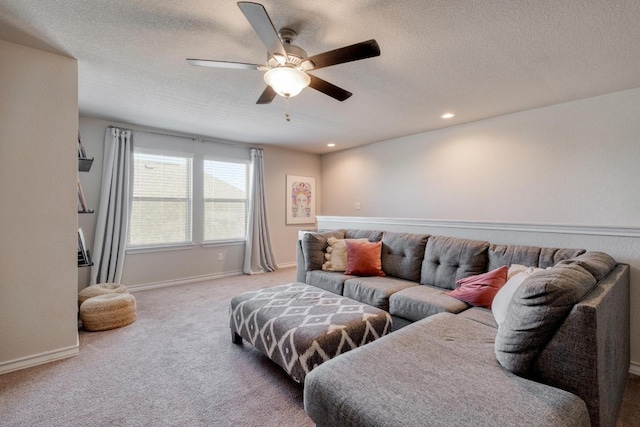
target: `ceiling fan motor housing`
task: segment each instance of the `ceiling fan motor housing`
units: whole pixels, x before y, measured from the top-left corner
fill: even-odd
[[[296,67],[300,67],[302,63],[308,56],[305,50],[297,46],[289,44],[284,44],[283,46],[287,54],[287,56],[285,64],[281,64],[277,59],[272,56],[268,56],[267,60],[267,64],[270,68],[277,67],[281,65],[288,65]]]

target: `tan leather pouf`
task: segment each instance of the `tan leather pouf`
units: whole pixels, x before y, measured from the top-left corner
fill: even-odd
[[[125,326],[135,322],[136,318],[136,302],[134,296],[128,293],[111,293],[93,297],[86,300],[80,305],[80,317],[82,321],[84,329],[88,331],[101,331],[113,329]]]
[[[81,290],[78,295],[78,305],[80,305],[86,300],[93,297],[100,295],[115,293],[127,293],[127,289],[124,285],[115,283],[103,283],[89,286]]]

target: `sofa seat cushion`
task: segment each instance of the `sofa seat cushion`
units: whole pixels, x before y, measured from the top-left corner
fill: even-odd
[[[343,294],[344,296],[355,300],[384,310],[389,312],[389,297],[393,294],[406,288],[419,286],[417,283],[389,277],[354,277],[345,281]]]
[[[441,312],[459,313],[469,308],[468,304],[453,297],[446,294],[446,292],[440,288],[424,285],[420,285],[404,289],[397,292],[390,296],[389,301],[389,310],[390,314],[413,321],[417,321]]]
[[[332,292],[338,295],[343,295],[343,290],[345,281],[356,276],[346,275],[341,272],[334,272],[318,270],[315,270],[306,272],[306,284],[317,287],[327,291]]]
[[[492,312],[490,309],[479,307],[473,307],[458,314],[458,316],[471,320],[496,329],[498,328],[497,322],[496,322]]]
[[[319,366],[307,376],[304,389],[304,404],[307,414],[320,426],[441,426],[464,425],[489,426],[505,425],[532,426],[589,426],[590,422],[585,403],[574,394],[520,377],[501,368],[494,358],[493,347],[495,329],[450,313],[441,313],[410,325],[367,345],[346,353]]]

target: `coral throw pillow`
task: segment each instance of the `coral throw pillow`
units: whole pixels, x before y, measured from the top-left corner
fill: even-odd
[[[349,275],[366,276],[386,276],[382,270],[381,261],[381,256],[382,242],[362,242],[346,240],[347,252],[347,266],[345,274]]]
[[[490,309],[495,296],[502,286],[506,283],[508,274],[508,266],[503,266],[489,272],[461,279],[455,282],[460,286],[454,290],[446,293],[449,295],[474,306],[482,307]]]

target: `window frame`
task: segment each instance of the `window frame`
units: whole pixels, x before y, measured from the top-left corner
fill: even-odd
[[[202,239],[201,243],[202,247],[213,247],[234,244],[245,244],[247,239],[247,229],[249,217],[250,185],[251,168],[252,166],[250,160],[239,159],[205,154],[202,158],[202,183],[203,187],[202,192]],[[245,199],[221,199],[233,202],[243,200],[245,204],[245,222],[244,237],[233,239],[206,239],[206,214],[205,210],[207,201],[215,202],[216,198],[205,198],[204,184],[205,164],[208,161],[221,162],[225,163],[242,164],[246,166],[245,180],[246,188],[246,195]]]
[[[132,172],[130,206],[131,204],[126,246],[126,253],[133,253],[156,252],[186,249],[189,249],[195,246],[194,239],[194,170],[196,166],[196,155],[192,152],[167,150],[134,145],[132,156],[131,171]],[[190,196],[187,201],[188,201],[186,218],[188,218],[188,232],[189,240],[181,242],[142,244],[131,244],[131,235],[133,204],[136,198],[134,195],[134,186],[136,177],[135,168],[135,158],[136,154],[146,154],[160,156],[177,157],[190,160],[190,169],[188,175]],[[174,198],[166,198],[169,200]]]

